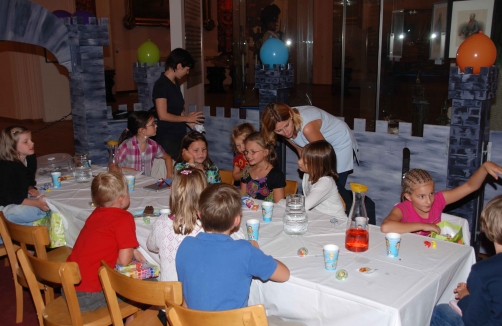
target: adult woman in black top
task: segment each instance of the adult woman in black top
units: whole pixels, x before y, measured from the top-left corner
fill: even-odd
[[[203,112],[193,112],[187,115],[183,114],[185,103],[178,80],[189,73],[190,68],[194,67],[195,62],[189,52],[180,48],[175,48],[166,60],[166,71],[155,83],[152,95],[158,117],[158,126],[156,140],[171,157],[177,157],[179,153],[181,141],[186,133],[186,123],[192,128],[195,124],[199,124],[204,118]]]

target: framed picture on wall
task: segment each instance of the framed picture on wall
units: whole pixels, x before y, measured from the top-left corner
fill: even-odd
[[[471,1],[459,1],[453,2],[450,34],[449,55],[450,58],[455,58],[459,46],[468,37],[481,31],[490,38],[492,24],[494,0],[473,0]]]
[[[127,29],[131,29],[137,26],[159,26],[168,27],[170,26],[169,11],[169,1],[166,0],[160,1],[126,0],[125,0],[126,8],[126,14],[123,20],[123,24]]]
[[[439,60],[444,58],[445,42],[446,35],[447,31],[447,13],[448,5],[447,1],[442,1],[433,4],[433,9],[431,25],[430,48],[430,60]]]

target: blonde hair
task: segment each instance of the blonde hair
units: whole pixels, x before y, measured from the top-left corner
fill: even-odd
[[[175,173],[171,189],[170,204],[171,213],[174,215],[173,225],[173,229],[176,234],[182,234],[186,235],[191,233],[196,225],[197,221],[197,213],[199,209],[199,197],[203,190],[206,188],[207,184],[205,173],[199,169],[195,168],[186,168]]]
[[[406,173],[402,181],[402,185],[401,200],[405,202],[405,194],[409,194],[411,195],[415,188],[420,185],[430,182],[434,182],[434,181],[428,172],[424,170],[420,169],[413,169]]]
[[[235,139],[239,137],[247,138],[251,133],[256,132],[255,128],[252,124],[248,123],[244,123],[234,127],[231,133],[230,141],[231,140],[232,149],[236,154],[238,151],[235,144]]]
[[[302,152],[302,159],[304,164],[306,164],[309,176],[309,181],[313,184],[317,183],[320,178],[326,176],[332,177],[335,181],[338,180],[338,175],[336,171],[336,156],[333,148],[326,140],[320,140],[309,143],[305,146]]]
[[[294,126],[296,132],[300,131],[302,126],[303,120],[298,110],[292,108],[287,104],[275,102],[272,102],[266,106],[262,114],[261,122],[262,124],[261,131],[266,141],[275,145],[276,141],[276,135],[274,131],[278,122],[287,121],[291,116]]]
[[[119,197],[128,195],[128,188],[127,183],[125,177],[122,173],[118,172],[107,172],[98,174],[93,180],[91,186],[91,194],[93,202],[96,207],[110,207],[116,202]]]
[[[19,161],[19,154],[17,150],[17,144],[19,140],[19,135],[27,133],[31,133],[27,128],[20,126],[10,126],[2,130],[0,137],[0,159],[8,161]]]
[[[482,230],[490,241],[494,242],[502,246],[502,194],[492,199],[488,203],[484,208],[481,214],[481,224]]]
[[[262,148],[268,150],[268,154],[265,158],[268,162],[274,166],[276,166],[278,163],[277,155],[275,149],[275,144],[266,141],[262,133],[258,132],[254,132],[247,137],[246,138],[244,142],[246,144],[249,142],[253,142],[255,143]]]

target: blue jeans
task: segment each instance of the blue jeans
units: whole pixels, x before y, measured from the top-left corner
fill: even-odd
[[[35,221],[45,217],[46,213],[37,207],[25,205],[19,205],[11,204],[4,207],[0,206],[0,211],[2,211],[6,219],[11,222],[22,225],[27,225],[31,226],[33,221]],[[0,244],[4,243],[3,242],[0,236]]]
[[[440,304],[434,308],[431,320],[430,326],[464,326],[463,319],[462,321],[462,316],[447,304]]]

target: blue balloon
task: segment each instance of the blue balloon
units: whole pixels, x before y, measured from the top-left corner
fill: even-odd
[[[289,51],[285,44],[280,40],[276,38],[271,37],[264,42],[260,50],[260,58],[263,64],[268,64],[272,66],[274,64],[286,64],[288,60],[289,56]]]

